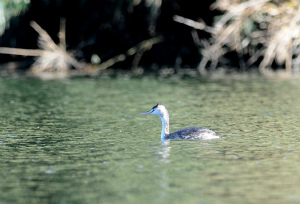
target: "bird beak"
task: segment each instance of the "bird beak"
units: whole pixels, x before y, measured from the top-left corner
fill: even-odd
[[[151,114],[153,112],[151,110],[146,112],[141,113],[141,115]]]

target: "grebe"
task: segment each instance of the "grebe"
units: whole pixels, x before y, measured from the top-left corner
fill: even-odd
[[[165,106],[159,103],[156,105],[149,111],[141,113],[143,115],[150,114],[159,116],[161,119],[162,123],[161,140],[163,141],[171,139],[185,139],[204,140],[221,138],[218,134],[213,131],[212,130],[201,127],[192,127],[178,130],[178,131],[171,133],[169,133],[169,115],[167,110]]]

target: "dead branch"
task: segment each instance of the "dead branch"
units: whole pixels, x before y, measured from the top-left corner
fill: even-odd
[[[40,36],[40,42],[39,42],[41,47],[40,47],[41,49],[50,50],[56,50],[58,47],[46,31],[41,28],[35,21],[31,21],[30,24],[33,28]]]
[[[135,54],[139,51],[142,50],[149,50],[155,44],[159,43],[163,41],[163,37],[156,37],[154,38],[153,38],[143,41],[137,45],[127,50],[128,51],[124,54],[121,54],[114,57],[100,64],[97,68],[100,71],[106,69],[111,66],[118,62],[124,61],[126,58]]]
[[[66,50],[66,22],[65,18],[62,18],[60,21],[60,30],[58,35],[59,39],[59,45],[62,49]]]
[[[64,72],[69,70],[71,66],[77,69],[81,69],[84,67],[84,63],[79,62],[66,50],[65,19],[61,19],[60,25],[59,38],[59,45],[56,45],[55,43],[46,31],[41,28],[36,22],[32,21],[30,24],[33,28],[39,34],[38,45],[41,49],[26,49],[14,48],[0,47],[0,53],[5,54],[19,55],[28,56],[34,56],[38,57],[35,61],[31,67],[32,72],[55,71],[62,71]]]
[[[14,48],[4,47],[0,47],[0,53],[3,54],[17,55],[26,56],[41,56],[43,54],[43,50],[37,49],[26,49]]]
[[[173,20],[179,23],[181,23],[194,28],[199,30],[203,30],[209,33],[214,33],[214,29],[211,27],[207,26],[204,22],[205,21],[199,22],[180,16],[176,15],[174,17],[173,15]]]

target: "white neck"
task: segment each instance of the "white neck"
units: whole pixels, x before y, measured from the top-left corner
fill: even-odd
[[[165,135],[166,137],[169,133],[169,116],[167,112],[166,112],[161,116],[160,116],[162,123],[161,138],[161,140],[164,140],[165,139]]]

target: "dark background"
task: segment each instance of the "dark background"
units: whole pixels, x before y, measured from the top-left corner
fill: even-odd
[[[55,42],[58,43],[58,34],[60,23],[62,17],[66,18],[66,38],[68,51],[74,53],[77,59],[90,63],[92,54],[96,54],[100,57],[102,62],[124,52],[130,48],[145,40],[158,36],[164,36],[164,41],[153,46],[152,49],[144,53],[138,65],[150,70],[159,67],[172,67],[176,66],[185,67],[191,67],[195,68],[199,63],[201,59],[199,51],[192,38],[191,33],[192,28],[187,26],[173,21],[173,16],[178,15],[195,20],[202,19],[209,25],[211,25],[215,16],[220,15],[219,11],[212,11],[209,7],[215,1],[209,0],[202,1],[192,0],[163,0],[160,7],[153,11],[154,7],[149,7],[146,1],[142,1],[138,4],[134,5],[134,1],[124,0],[99,1],[93,0],[32,0],[27,11],[18,16],[11,19],[10,26],[0,39],[0,46],[31,49],[37,49],[37,41],[38,35],[34,29],[30,26],[30,21],[34,20],[45,30],[46,30]],[[33,57],[16,56],[8,55],[0,55],[0,63],[12,61],[33,61]],[[113,67],[124,69],[130,69],[132,65],[133,55],[122,62],[116,63]],[[209,34],[203,31],[198,31],[199,38],[208,38]]]

